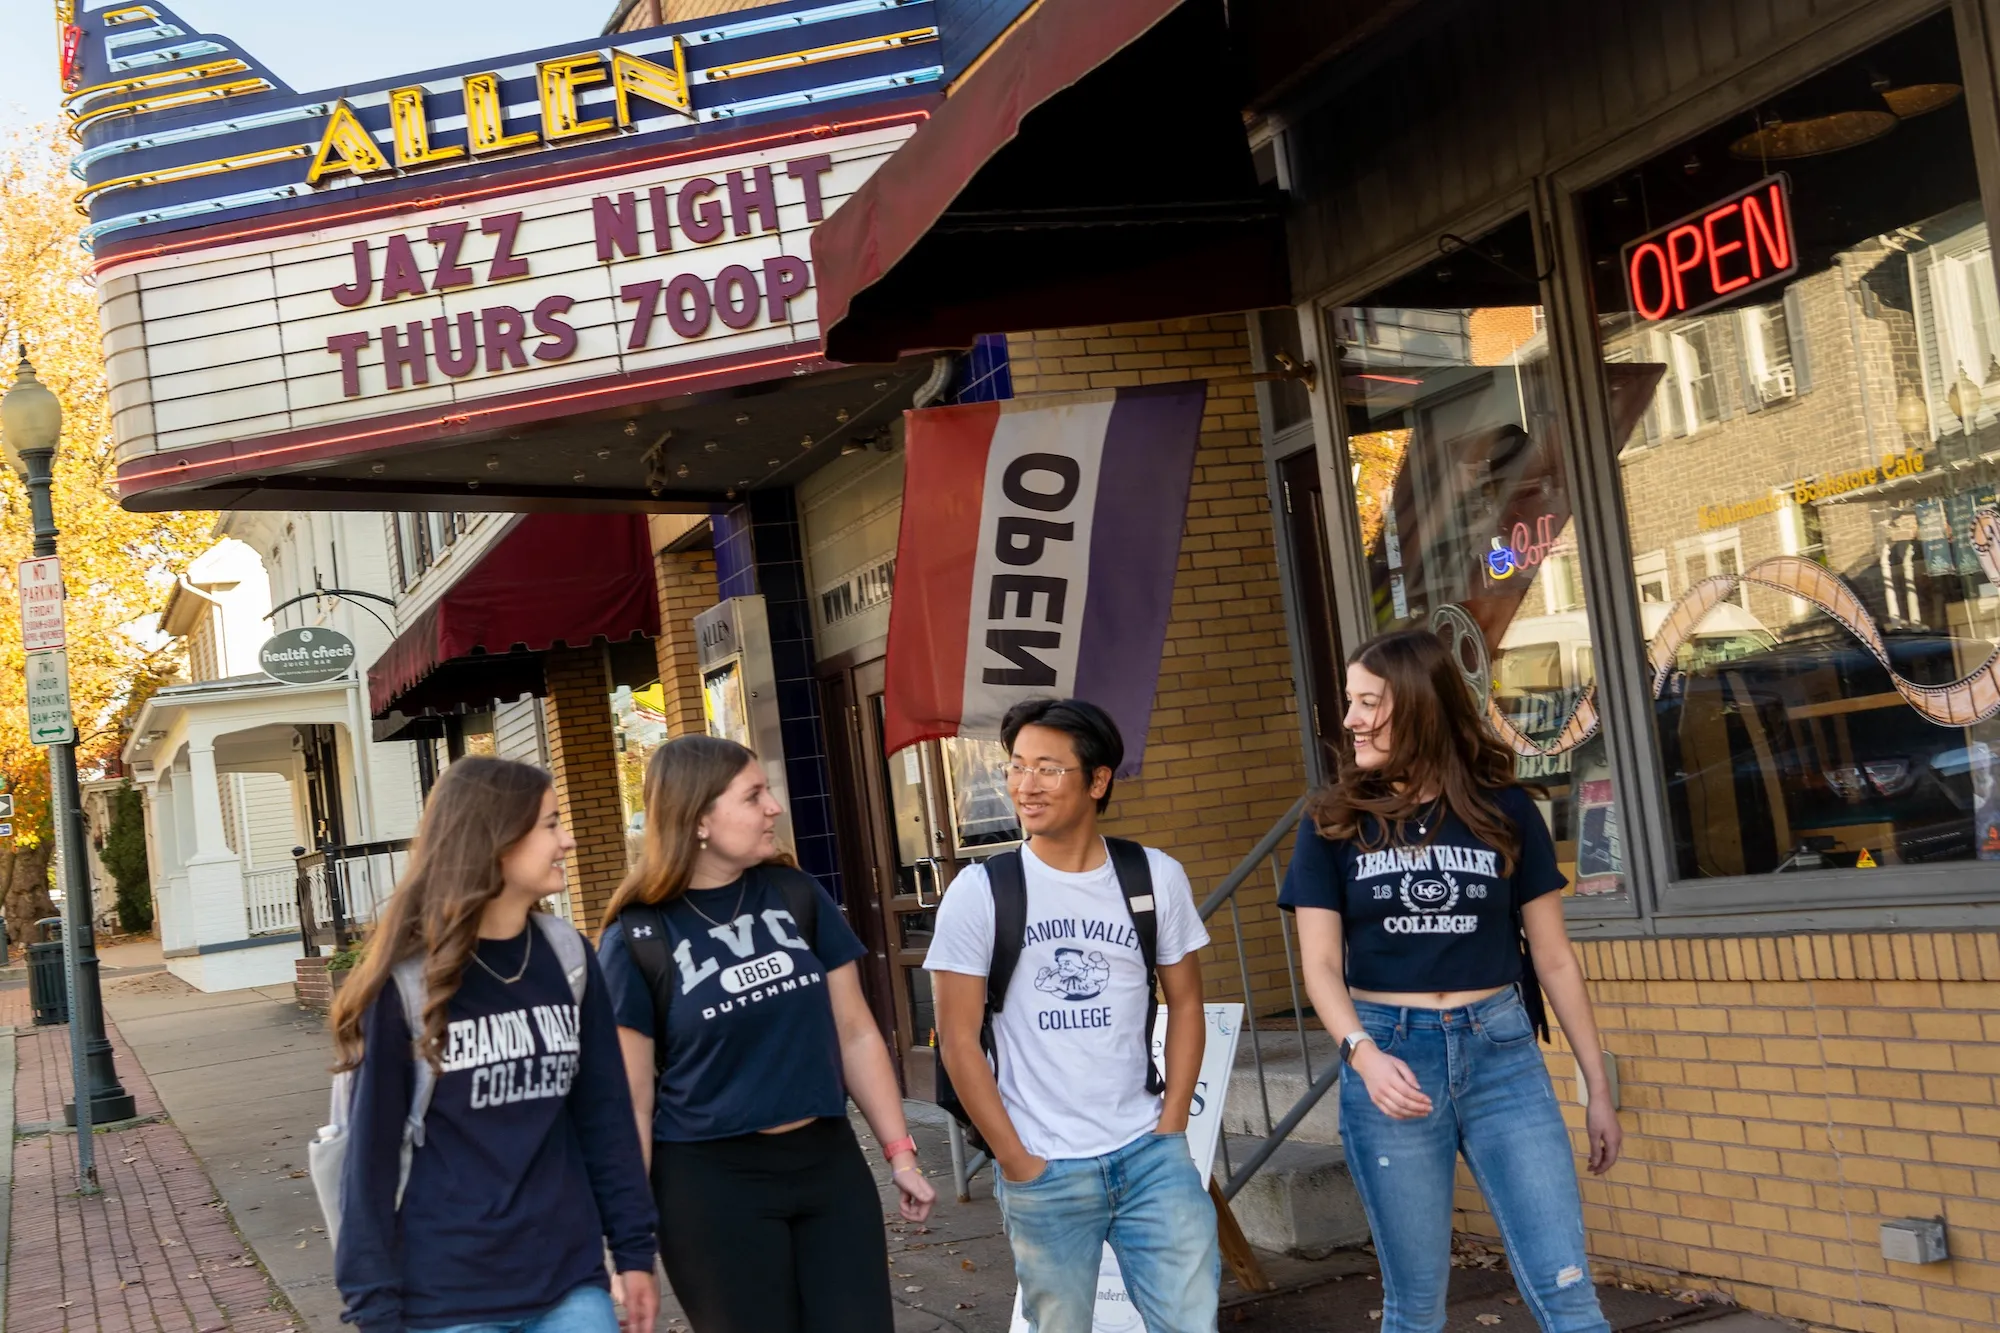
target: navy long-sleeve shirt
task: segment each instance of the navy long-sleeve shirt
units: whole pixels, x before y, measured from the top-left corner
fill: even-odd
[[[527,1319],[549,1308],[581,1284],[607,1285],[602,1253],[607,1242],[619,1272],[653,1269],[655,1217],[606,984],[593,957],[580,1007],[553,951],[532,923],[521,937],[479,941],[479,955],[494,971],[470,962],[449,1007],[442,1068],[399,1214],[395,1198],[400,1147],[414,1079],[410,1029],[395,985],[384,986],[364,1019],[365,1053],[358,1075],[343,1185],[343,1221],[334,1269],[349,1321],[368,1333]]]

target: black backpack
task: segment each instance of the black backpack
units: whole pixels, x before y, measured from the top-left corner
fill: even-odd
[[[980,1032],[980,1046],[997,1073],[997,1049],[993,1032],[993,1016],[1004,1009],[1006,993],[1024,948],[1027,911],[1025,880],[1021,853],[1017,850],[992,856],[984,862],[994,902],[994,946],[987,979],[987,992]],[[1146,974],[1145,1048],[1147,1055],[1146,1091],[1157,1096],[1165,1089],[1164,1078],[1151,1056],[1157,1009],[1157,917],[1149,859],[1139,843],[1107,837],[1104,841],[1139,941]],[[940,1051],[935,1060],[935,1102],[958,1121],[975,1150],[991,1153],[954,1091]],[[937,1043],[935,1031],[931,1038],[935,1052]]]
[[[661,906],[637,902],[623,909],[617,918],[624,931],[628,951],[653,996],[655,1071],[665,1068],[669,1014],[678,985],[677,971],[667,943],[669,933]],[[820,895],[816,881],[801,871],[780,874],[777,885],[785,908],[793,918],[801,938],[816,948]],[[770,874],[771,867],[759,866],[744,872],[750,877]]]

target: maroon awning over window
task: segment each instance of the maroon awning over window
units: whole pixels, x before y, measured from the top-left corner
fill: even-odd
[[[542,691],[541,652],[556,646],[583,647],[601,638],[613,643],[659,635],[659,606],[646,518],[642,515],[529,514],[525,517],[395,640],[368,672],[371,713],[378,719],[391,713],[453,712]]]
[[[820,320],[829,357],[848,362],[888,361],[913,352],[968,346],[977,334],[1182,317],[1291,304],[1280,195],[1258,184],[1247,141],[1223,0],[1063,0],[1042,5],[1012,29],[893,157],[817,230],[813,243]]]

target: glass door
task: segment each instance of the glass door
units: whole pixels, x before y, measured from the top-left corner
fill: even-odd
[[[894,1015],[896,1049],[908,1095],[925,1099],[933,1095],[935,1017],[930,977],[922,968],[935,926],[935,910],[951,881],[969,861],[1020,845],[1021,835],[1004,783],[1005,752],[997,742],[956,739],[930,741],[885,754],[883,663],[879,660],[855,670],[856,692],[864,705],[866,758],[888,798],[881,803],[890,827],[888,864],[879,872],[882,928]]]

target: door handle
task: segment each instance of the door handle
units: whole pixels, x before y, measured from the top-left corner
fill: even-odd
[[[913,862],[913,867],[917,872],[915,884],[919,908],[933,908],[939,905],[942,896],[940,859],[935,857],[924,857]],[[930,901],[926,901],[924,895],[924,883],[926,870],[930,879],[934,896]]]

